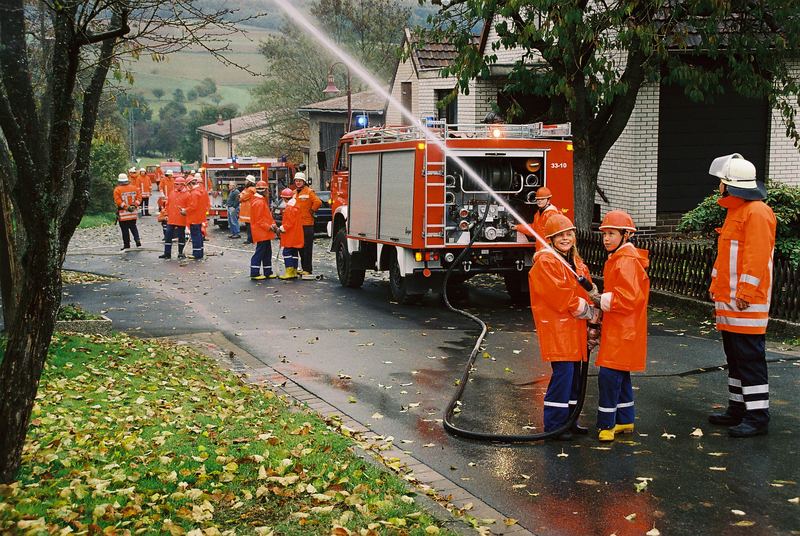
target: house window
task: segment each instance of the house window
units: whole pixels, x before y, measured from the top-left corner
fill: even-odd
[[[435,89],[435,95],[437,111],[437,119],[444,120],[449,124],[456,124],[458,120],[457,95],[448,99],[453,92],[453,90],[447,89]]]
[[[215,151],[215,141],[211,138],[204,138],[207,149],[207,157],[214,157],[216,156]]]
[[[409,114],[412,113],[412,82],[401,82],[401,105]],[[401,125],[408,125],[411,123],[406,116],[406,114],[402,114],[401,119]]]

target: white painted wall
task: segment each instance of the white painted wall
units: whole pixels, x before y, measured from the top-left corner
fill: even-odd
[[[800,185],[800,150],[793,145],[793,141],[786,136],[786,127],[781,113],[777,110],[772,110],[768,143],[769,144],[767,168],[767,178],[793,185]],[[800,76],[800,63],[796,63],[792,69],[794,77]],[[800,107],[795,105],[796,118],[800,118]]]

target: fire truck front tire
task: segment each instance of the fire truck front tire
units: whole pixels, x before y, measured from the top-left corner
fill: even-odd
[[[402,274],[396,253],[392,259],[389,271],[389,287],[391,298],[398,303],[405,305],[415,303],[421,300],[426,292],[420,292],[418,288],[414,288],[413,274],[404,276]]]
[[[347,241],[345,232],[342,228],[337,234],[335,251],[336,259],[337,274],[341,285],[348,288],[359,288],[363,285],[366,270],[353,268],[352,257],[347,247]]]

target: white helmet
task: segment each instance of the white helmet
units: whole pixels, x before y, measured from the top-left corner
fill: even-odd
[[[301,180],[305,182],[307,182],[305,173],[301,172],[297,172],[294,176],[294,180]]]
[[[250,182],[254,184],[257,182],[255,176],[251,174],[248,174],[245,179],[247,181],[245,182]]]
[[[715,158],[712,162],[709,170],[709,174],[718,178],[726,185],[728,194],[748,200],[764,199],[766,195],[766,190],[763,184],[757,181],[755,166],[740,154],[736,153]]]
[[[173,171],[171,170],[167,170],[164,175],[171,176],[173,175]]]
[[[128,170],[128,173],[133,173],[134,175],[137,171],[136,166],[132,167]]]
[[[118,180],[117,178],[118,183],[125,184],[123,183],[128,183],[129,181],[128,175],[125,173],[120,173],[118,176]]]
[[[139,173],[146,173],[146,169],[144,168],[139,168]]]

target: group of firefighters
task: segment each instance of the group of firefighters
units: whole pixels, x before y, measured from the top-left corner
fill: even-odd
[[[614,441],[616,434],[633,433],[635,412],[631,372],[645,370],[647,342],[647,308],[650,286],[647,274],[648,252],[637,248],[630,241],[637,229],[630,215],[620,209],[607,212],[599,228],[608,257],[603,270],[604,292],[599,293],[595,284],[589,292],[580,284],[579,276],[591,282],[591,277],[576,248],[575,226],[550,203],[551,192],[543,186],[536,193],[537,210],[531,228],[551,246],[538,245],[529,279],[531,303],[542,359],[551,364],[552,374],[544,399],[544,427],[546,432],[564,427],[577,403],[580,390],[579,363],[588,359],[588,353],[599,344],[597,429],[599,441]],[[754,165],[737,153],[714,159],[708,172],[719,179],[720,205],[727,210],[724,225],[719,229],[718,254],[712,272],[710,295],[715,304],[716,325],[721,334],[728,367],[729,398],[726,411],[708,416],[710,424],[726,426],[731,437],[750,437],[768,433],[769,391],[765,349],[765,339],[772,283],[772,259],[775,243],[776,219],[770,207],[763,202],[766,192],[763,182],[757,181]],[[570,440],[575,435],[589,432],[575,420],[572,427],[559,435],[557,439]],[[533,236],[524,225],[515,227],[518,231]]]
[[[544,431],[563,428],[578,400],[580,388],[579,363],[588,359],[588,353],[598,345],[598,439],[605,442],[634,431],[635,410],[631,372],[645,371],[647,342],[647,308],[650,286],[647,272],[648,252],[637,248],[630,241],[637,229],[630,215],[620,209],[607,212],[599,228],[608,257],[603,270],[604,291],[600,294],[576,248],[575,225],[549,202],[553,194],[544,186],[536,191],[537,210],[531,226],[519,225],[514,229],[532,237],[544,237],[550,247],[538,242],[529,278],[530,298],[542,359],[551,364],[552,374],[544,399]],[[772,259],[777,221],[771,208],[762,201],[767,196],[763,182],[756,180],[755,166],[737,153],[715,159],[708,172],[719,179],[720,205],[728,211],[724,224],[719,230],[718,253],[712,273],[710,295],[715,304],[716,325],[722,336],[728,368],[728,409],[708,416],[710,424],[726,426],[731,437],[749,437],[768,433],[769,397],[765,344],[772,280]],[[239,196],[234,195],[235,183],[228,185],[236,205],[229,204],[229,217],[233,216],[230,238],[238,238],[238,222],[248,223],[248,238],[257,245],[249,266],[252,280],[273,279],[271,240],[279,236],[286,268],[280,279],[293,279],[302,273],[312,273],[313,215],[322,203],[308,184],[304,173],[299,172],[294,175],[295,189],[285,188],[279,194],[286,204],[281,225],[276,224],[270,209],[267,183],[249,175]],[[160,186],[159,219],[164,227],[164,259],[171,258],[173,238],[178,238],[178,258],[184,258],[185,226],[190,228],[193,259],[203,259],[203,236],[209,199],[200,174],[173,180],[169,171]],[[140,207],[143,215],[149,215],[150,180],[143,169],[129,170],[133,178],[120,173],[114,195],[125,249],[130,248],[130,232],[137,246],[142,246],[135,221]],[[566,440],[589,431],[575,421],[571,428],[557,437]],[[579,276],[592,283],[589,291],[580,284]]]
[[[271,265],[271,241],[279,236],[286,269],[280,279],[288,280],[312,274],[312,260],[314,229],[314,214],[323,203],[308,184],[305,173],[299,172],[294,175],[295,189],[285,188],[279,193],[286,206],[281,225],[276,224],[270,207],[267,183],[249,174],[240,192],[235,183],[229,183],[228,219],[231,230],[230,238],[239,238],[239,223],[247,224],[248,242],[257,244],[250,263],[250,278],[257,281],[276,278]],[[179,259],[186,258],[184,251],[186,240],[185,228],[189,228],[192,245],[192,260],[203,260],[208,210],[210,206],[209,197],[201,174],[192,172],[185,177],[173,178],[173,173],[168,170],[159,185],[158,220],[163,225],[164,253],[158,258],[171,259],[173,243],[177,238]],[[130,248],[131,233],[137,247],[142,247],[137,225],[138,215],[149,216],[149,201],[153,183],[144,169],[131,168],[127,173],[120,173],[113,193],[123,240],[122,251]]]

